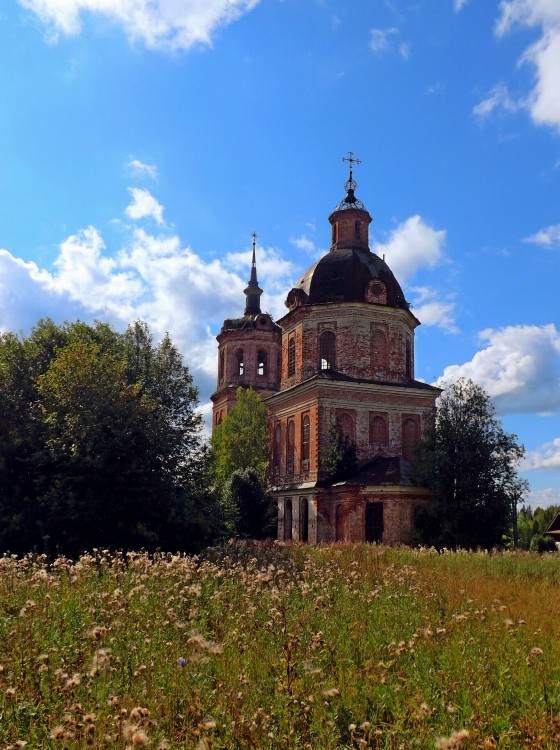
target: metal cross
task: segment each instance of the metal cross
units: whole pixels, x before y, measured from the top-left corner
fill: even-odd
[[[354,158],[352,151],[348,151],[348,157],[343,157],[343,161],[349,163],[349,180],[352,181],[353,179],[353,164],[361,164],[361,160]]]

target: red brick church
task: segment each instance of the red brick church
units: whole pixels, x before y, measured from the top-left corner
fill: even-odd
[[[410,463],[415,445],[432,418],[439,389],[414,379],[414,330],[419,324],[406,301],[400,285],[384,260],[369,250],[368,229],[373,218],[356,196],[352,168],[355,161],[350,153],[350,177],[345,184],[346,195],[330,215],[331,250],[305,272],[287,297],[288,312],[277,322],[261,310],[255,256],[255,243],[243,317],[225,321],[217,338],[219,345],[218,387],[213,396],[213,424],[218,424],[234,405],[237,386],[250,386],[260,394],[269,409],[270,457],[270,490],[278,505],[278,539],[308,542],[357,541],[408,542],[414,530],[415,514],[429,503],[428,490],[415,484]],[[343,481],[332,482],[325,468],[325,450],[335,424],[356,447],[358,463],[355,473]]]

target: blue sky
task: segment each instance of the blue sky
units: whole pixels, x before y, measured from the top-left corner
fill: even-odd
[[[258,233],[258,267],[265,309],[280,317],[285,296],[302,271],[329,248],[328,215],[343,195],[347,172],[341,158],[351,149],[363,162],[356,168],[357,194],[374,218],[370,239],[372,250],[385,256],[422,324],[416,336],[416,376],[429,382],[467,374],[491,394],[506,429],[517,434],[528,450],[522,472],[531,481],[531,504],[560,503],[560,348],[558,283],[560,252],[560,2],[552,0],[152,0],[2,0],[0,22],[0,330],[27,331],[40,318],[106,320],[121,328],[139,316],[147,320],[157,336],[169,331],[193,371],[205,410],[216,380],[216,335],[223,319],[242,312],[253,229]]]

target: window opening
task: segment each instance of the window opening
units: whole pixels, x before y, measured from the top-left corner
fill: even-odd
[[[336,341],[335,334],[331,331],[324,331],[320,337],[320,370],[335,370]]]
[[[295,359],[296,361],[295,337],[290,337],[288,344],[288,377],[292,377],[295,373]]]

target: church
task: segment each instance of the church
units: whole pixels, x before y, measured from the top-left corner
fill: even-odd
[[[350,174],[345,186],[346,194],[327,219],[331,226],[331,250],[309,268],[286,296],[287,313],[277,321],[261,309],[253,234],[253,256],[243,317],[225,320],[218,337],[218,384],[213,396],[213,426],[219,423],[234,407],[238,386],[254,388],[268,408],[270,457],[269,472],[270,491],[278,507],[278,540],[316,543],[340,541],[397,543],[410,541],[414,533],[416,515],[430,503],[429,491],[415,482],[411,462],[416,444],[433,419],[439,389],[414,379],[414,330],[420,323],[412,313],[401,288],[386,262],[369,249],[369,226],[373,218],[355,194],[357,185],[353,178],[353,165],[360,162],[349,153]],[[341,479],[333,478],[326,455],[337,429],[356,457],[352,471]]]

